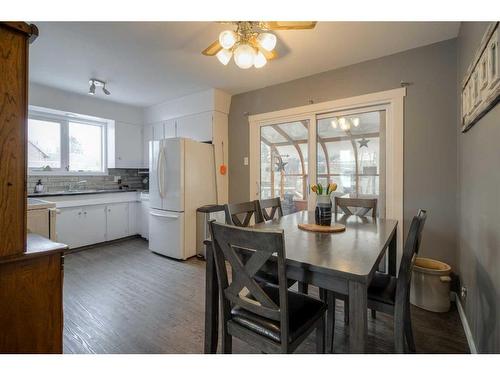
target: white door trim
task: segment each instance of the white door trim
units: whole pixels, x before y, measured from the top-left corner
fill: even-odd
[[[259,167],[260,153],[259,130],[261,126],[300,120],[310,120],[309,139],[309,177],[311,181],[315,179],[316,165],[316,152],[314,140],[316,136],[316,117],[324,113],[363,108],[383,105],[387,107],[386,130],[386,218],[396,219],[398,223],[397,239],[398,245],[398,265],[402,255],[403,233],[403,208],[404,134],[404,98],[406,94],[406,87],[330,101],[318,103],[276,111],[248,116],[250,136],[249,140],[250,200],[259,199]],[[312,209],[313,203],[310,197],[309,202],[309,208]]]

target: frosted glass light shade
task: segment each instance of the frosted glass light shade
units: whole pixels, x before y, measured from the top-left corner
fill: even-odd
[[[219,61],[224,65],[227,65],[231,59],[232,55],[232,53],[231,51],[226,49],[223,49],[217,53],[216,56]]]
[[[254,61],[254,67],[256,68],[260,68],[266,65],[267,61],[267,60],[260,50],[256,55]]]
[[[258,35],[257,40],[260,46],[264,49],[268,51],[272,51],[275,47],[276,45],[277,39],[275,35],[270,33],[262,33]]]
[[[338,127],[338,122],[336,118],[333,118],[331,121],[331,127],[335,129],[339,128]]]
[[[358,127],[360,123],[360,119],[357,117],[353,117],[355,118],[351,118],[351,121],[354,127]]]
[[[229,49],[235,45],[237,37],[235,33],[234,32],[230,30],[226,30],[226,31],[221,32],[219,36],[219,42],[221,46],[225,49]]]
[[[339,124],[341,129],[344,130],[349,130],[350,128],[350,126],[345,117],[340,117],[338,121]]]
[[[247,69],[253,66],[256,54],[256,52],[254,48],[246,44],[242,44],[236,48],[234,52],[234,56],[235,62],[237,66],[243,69]]]

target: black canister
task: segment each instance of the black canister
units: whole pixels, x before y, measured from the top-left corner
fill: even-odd
[[[332,210],[332,205],[331,200],[329,195],[317,195],[317,202],[315,212],[315,223],[318,225],[331,226]]]

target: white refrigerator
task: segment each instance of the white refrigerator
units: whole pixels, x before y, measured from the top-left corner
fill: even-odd
[[[149,249],[153,252],[177,259],[183,260],[196,255],[196,209],[204,205],[217,203],[215,166],[213,145],[198,142],[180,137],[150,142],[149,156],[150,180]]]

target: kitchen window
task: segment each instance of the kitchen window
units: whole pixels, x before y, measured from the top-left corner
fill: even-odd
[[[107,172],[106,165],[106,121],[98,121],[84,117],[66,116],[49,113],[30,112],[28,120],[28,169],[30,174],[103,174]]]

